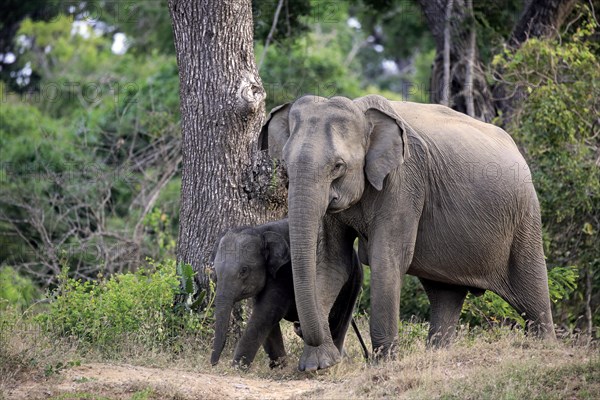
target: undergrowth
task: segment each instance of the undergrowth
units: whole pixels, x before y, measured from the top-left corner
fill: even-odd
[[[212,333],[212,321],[208,316],[174,309],[173,304],[174,298],[179,292],[179,279],[176,274],[174,260],[161,264],[150,262],[149,266],[130,273],[118,274],[92,281],[77,280],[68,277],[68,270],[64,269],[58,280],[58,287],[48,295],[50,303],[47,312],[38,314],[34,319],[42,330],[60,337],[76,339],[82,348],[92,347],[106,350],[117,349],[124,342],[128,344],[132,342],[150,347],[175,345],[180,338],[191,334],[209,337]]]
[[[600,365],[597,344],[584,335],[566,334],[556,343],[541,342],[527,337],[518,323],[510,326],[498,323],[470,327],[468,318],[459,326],[453,346],[448,349],[432,351],[425,347],[429,324],[417,320],[399,321],[398,353],[395,359],[377,364],[365,361],[356,334],[350,328],[346,337],[343,361],[330,369],[311,374],[298,372],[296,368],[303,349],[303,341],[294,334],[292,323],[281,322],[288,357],[283,368],[270,369],[268,358],[262,348],[248,372],[230,366],[235,340],[230,338],[219,365],[210,366],[213,321],[211,313],[197,314],[186,308],[173,308],[173,300],[182,290],[174,262],[153,263],[134,272],[102,277],[95,281],[83,281],[70,278],[66,269],[61,275],[58,286],[41,301],[26,308],[21,305],[4,305],[0,319],[0,399],[24,381],[59,379],[69,369],[92,362],[121,363],[155,368],[263,380],[314,379],[320,386],[304,398],[506,398],[572,398],[593,399],[600,394]],[[170,398],[167,389],[140,385],[139,392],[149,394],[149,398]],[[368,316],[356,316],[358,327],[366,343],[370,343]]]

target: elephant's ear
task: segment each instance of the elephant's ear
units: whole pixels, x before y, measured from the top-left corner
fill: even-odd
[[[284,237],[276,232],[267,231],[263,233],[263,241],[265,245],[265,256],[267,268],[270,274],[275,277],[280,267],[290,262],[290,252],[288,243]]]
[[[214,263],[219,247],[221,239],[223,238],[228,231],[229,230],[225,230],[217,235],[217,237],[214,243],[212,252],[210,258],[210,264],[213,264],[213,270],[214,268]]]
[[[383,189],[383,182],[386,176],[394,169],[401,165],[408,156],[408,149],[406,135],[406,130],[402,121],[396,116],[394,111],[384,110],[371,107],[365,111],[366,118],[370,125],[369,140],[369,147],[365,159],[365,171],[368,181],[378,190]]]
[[[273,108],[267,117],[266,121],[261,130],[258,141],[261,150],[269,149],[269,155],[273,158],[278,159],[282,159],[282,150],[286,143],[290,135],[288,117],[291,103],[286,103],[284,104]]]

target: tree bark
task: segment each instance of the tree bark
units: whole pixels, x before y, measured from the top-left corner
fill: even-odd
[[[453,0],[448,0],[446,6],[446,11],[444,25],[444,38],[443,61],[443,78],[442,91],[440,100],[440,104],[447,106],[450,104],[449,100],[450,92],[449,94],[450,82],[450,63],[451,33],[451,20],[452,16]]]
[[[264,100],[266,96],[257,70],[253,52],[253,32],[251,0],[212,1],[200,2],[196,0],[168,0],[173,26],[177,61],[179,66],[182,140],[182,177],[180,223],[177,253],[178,262],[191,264],[196,273],[196,281],[200,288],[208,288],[210,272],[210,256],[219,234],[232,226],[257,224],[282,217],[286,210],[286,195],[280,186],[273,187],[273,167],[267,156],[258,150],[256,141],[264,118]]]
[[[514,28],[510,38],[507,44],[512,47],[518,47],[530,37],[550,37],[555,35],[575,4],[577,0],[528,0],[521,16]]]
[[[432,70],[430,97],[431,102],[445,104],[444,94],[447,93],[447,105],[455,110],[468,114],[467,102],[472,100],[473,108],[471,113],[475,118],[488,122],[495,116],[495,111],[492,96],[488,86],[483,66],[478,57],[476,46],[472,47],[471,42],[475,40],[474,24],[465,4],[465,0],[418,0],[436,44],[436,56]],[[452,12],[448,23],[448,11]],[[446,78],[445,68],[449,70]],[[447,45],[449,50],[444,51]]]
[[[449,94],[448,102],[450,107],[456,110],[473,116],[478,119],[488,122],[500,112],[506,119],[512,110],[514,102],[524,95],[521,91],[507,96],[508,92],[499,76],[498,81],[493,88],[493,93],[487,82],[483,66],[478,56],[476,45],[471,44],[475,41],[475,26],[472,15],[464,0],[418,0],[436,44],[436,56],[432,70],[430,101],[443,104],[443,94],[446,87],[444,80],[444,45],[447,39],[450,45],[450,74],[448,90]],[[506,39],[509,47],[516,48],[530,37],[548,37],[557,33],[559,28],[574,6],[576,0],[529,0],[510,37]],[[446,39],[444,32],[446,15],[450,1],[454,3],[450,28],[450,38]]]
[[[469,19],[471,24],[469,36],[467,59],[467,66],[465,76],[465,102],[467,115],[475,118],[475,113],[473,95],[473,74],[475,58],[476,42],[476,33],[474,23],[473,7],[472,0],[467,0],[467,7],[469,15]]]
[[[589,263],[585,271],[586,284],[585,291],[585,310],[586,332],[588,336],[588,341],[591,341],[593,337],[593,319],[591,303],[592,303],[592,292],[593,288],[592,283],[592,270]]]
[[[526,5],[507,42],[507,46],[511,49],[516,49],[520,47],[523,42],[533,37],[537,38],[552,37],[558,34],[558,30],[575,5],[576,0],[529,0]],[[497,81],[492,90],[497,110],[503,117],[504,124],[510,120],[510,116],[516,104],[526,96],[524,88],[508,89],[502,79],[502,71],[495,71],[495,77]]]

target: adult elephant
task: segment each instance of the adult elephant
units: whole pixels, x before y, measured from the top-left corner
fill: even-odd
[[[344,280],[336,278],[347,275],[334,260],[349,258],[355,236],[360,236],[360,260],[371,265],[371,305],[370,328],[373,350],[380,355],[390,355],[397,339],[401,280],[406,273],[419,277],[431,302],[430,344],[445,344],[452,335],[467,292],[482,293],[485,289],[497,293],[530,321],[530,329],[543,338],[554,337],[542,240],[539,202],[527,172],[527,165],[510,136],[500,128],[474,119],[443,106],[391,101],[375,94],[352,100],[342,97],[325,98],[306,96],[272,110],[259,138],[262,148],[268,147],[271,156],[285,161],[289,178],[288,203],[292,262],[296,301],[306,346],[299,362],[299,370],[316,370],[336,364],[341,359],[326,326],[327,315]],[[327,225],[325,230],[328,254],[316,260],[317,234],[322,223]]]

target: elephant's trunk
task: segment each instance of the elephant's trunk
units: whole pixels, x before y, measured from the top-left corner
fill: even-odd
[[[328,190],[324,190],[314,183],[307,182],[302,184],[303,179],[290,179],[288,202],[288,214],[290,233],[290,244],[296,304],[305,343],[311,346],[318,346],[322,344],[324,339],[323,332],[319,317],[319,308],[316,292],[316,262],[317,240],[320,222],[326,211]]]
[[[232,309],[234,304],[233,300],[222,294],[218,293],[215,302],[216,305],[215,310],[215,332],[212,355],[211,356],[211,363],[213,366],[217,364],[219,360],[226,342],[227,333]]]

